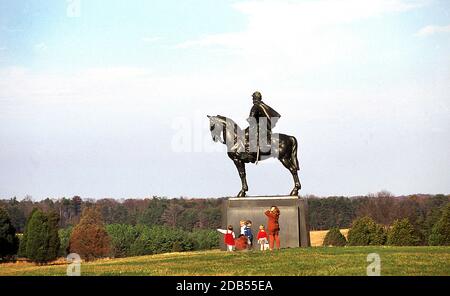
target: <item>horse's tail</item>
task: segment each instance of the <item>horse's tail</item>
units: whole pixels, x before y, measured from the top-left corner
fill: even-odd
[[[292,141],[292,145],[291,158],[294,165],[297,171],[298,169],[299,171],[299,164],[298,160],[297,155],[298,144],[296,138],[293,136],[291,136],[290,139]]]

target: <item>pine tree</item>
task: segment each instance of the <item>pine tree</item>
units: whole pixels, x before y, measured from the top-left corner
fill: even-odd
[[[34,262],[40,263],[44,263],[47,257],[46,254],[48,242],[47,241],[47,231],[48,233],[47,224],[47,218],[42,211],[38,210],[37,212],[36,210],[28,223],[26,246],[26,254],[25,252],[27,258]]]
[[[20,241],[18,253],[19,258],[20,257],[27,257],[26,249],[28,234],[28,228],[29,222],[34,213],[38,210],[37,208],[33,208],[25,224],[24,231],[24,232]]]
[[[438,221],[433,227],[429,238],[429,244],[432,245],[444,245],[449,246],[450,244],[450,203],[448,203],[444,208],[441,218]]]
[[[348,234],[348,245],[353,246],[376,245],[383,245],[386,240],[386,233],[383,226],[379,225],[374,222],[372,218],[366,216],[366,217],[359,218],[353,221],[352,226]]]
[[[389,231],[387,241],[387,245],[404,246],[408,246],[417,245],[418,239],[414,233],[414,228],[409,221],[408,218],[405,218],[401,220],[395,220],[392,227]]]
[[[24,235],[21,244],[21,255],[27,258],[31,261],[40,264],[55,260],[57,258],[60,244],[58,233],[58,225],[59,219],[58,215],[54,212],[47,214],[40,210],[34,209],[29,220],[27,222]]]
[[[58,229],[59,217],[57,213],[53,211],[54,212],[50,212],[47,216],[48,230],[48,244],[47,257],[47,261],[55,260],[58,256],[60,245],[60,239],[58,233]]]
[[[345,237],[340,231],[338,227],[332,227],[327,233],[324,240],[323,245],[324,246],[345,246],[347,243],[347,241]]]
[[[86,208],[83,212],[79,223],[75,227],[72,232],[70,240],[70,251],[78,254],[87,261],[102,257],[107,257],[110,253],[110,239],[104,225],[100,212],[97,208]]]
[[[16,236],[16,231],[12,224],[9,216],[7,211],[0,207],[0,260],[7,259],[12,256],[16,254],[18,247],[18,240]]]

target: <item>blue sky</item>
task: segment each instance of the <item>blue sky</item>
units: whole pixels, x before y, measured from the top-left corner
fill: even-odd
[[[231,196],[239,191],[240,183],[236,170],[221,146],[211,141],[205,114],[220,114],[232,118],[243,127],[251,105],[251,92],[261,90],[264,100],[282,114],[276,131],[295,135],[300,143],[302,194],[331,195],[358,195],[385,189],[397,194],[450,192],[450,121],[450,5],[448,1],[429,0],[317,1],[64,1],[0,1],[0,199],[31,194],[35,199],[79,195],[86,197],[143,197],[152,195],[206,197]],[[246,166],[251,195],[288,193],[292,186],[291,175],[275,160]],[[70,8],[79,3],[79,15],[70,15]]]
[[[119,1],[72,1],[80,4],[80,17],[67,17],[66,12],[70,1],[57,0],[44,3],[37,1],[25,1],[21,2],[3,1],[1,14],[2,24],[2,41],[8,44],[8,51],[2,62],[5,66],[21,64],[41,69],[77,70],[81,67],[102,67],[114,65],[157,67],[163,69],[176,58],[184,64],[189,61],[189,56],[179,57],[180,53],[169,49],[173,45],[184,40],[197,37],[201,34],[214,33],[237,29],[244,24],[245,18],[234,13],[229,1],[133,1],[129,2]],[[45,45],[45,52],[35,49],[40,44]]]

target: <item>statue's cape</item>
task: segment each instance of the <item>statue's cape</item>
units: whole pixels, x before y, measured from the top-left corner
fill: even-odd
[[[260,101],[256,103],[253,105],[261,110],[265,117],[267,117],[270,122],[271,120],[271,127],[274,128],[278,120],[281,116],[280,114],[268,105],[263,102],[264,101]]]

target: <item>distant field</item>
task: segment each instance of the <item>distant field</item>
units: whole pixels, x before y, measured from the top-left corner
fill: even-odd
[[[217,250],[193,252],[175,253],[115,259],[107,259],[81,264],[82,275],[294,275],[365,275],[368,264],[366,260],[368,253],[378,253],[381,258],[381,275],[450,275],[450,247],[315,247],[308,248],[284,249],[280,251],[266,252],[257,251],[228,253]],[[0,275],[66,275],[67,264],[62,263],[46,266],[39,266],[29,263],[14,263],[0,264]]]

